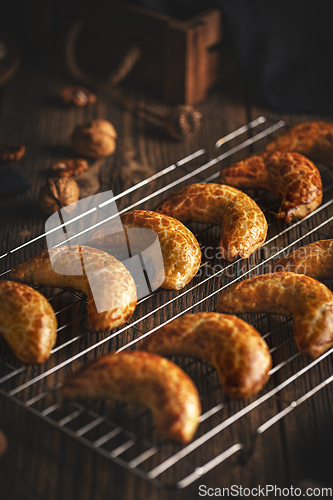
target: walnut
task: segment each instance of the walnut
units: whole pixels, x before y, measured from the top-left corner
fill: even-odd
[[[97,101],[97,96],[85,87],[73,86],[71,87],[66,87],[62,89],[60,95],[63,101],[67,104],[73,104],[79,107],[82,107],[93,104]]]
[[[86,160],[77,158],[78,159],[67,159],[61,160],[52,165],[51,170],[53,175],[59,177],[69,177],[76,176],[80,174],[88,169],[88,165]]]
[[[95,158],[101,158],[110,155],[114,152],[116,145],[117,134],[112,124],[105,120],[97,119],[76,126],[71,137],[72,148],[80,155]]]
[[[64,207],[78,201],[80,196],[79,187],[73,178],[61,177],[59,178],[49,178],[46,183],[41,187],[38,198],[38,202],[43,211],[48,214],[52,214]]]

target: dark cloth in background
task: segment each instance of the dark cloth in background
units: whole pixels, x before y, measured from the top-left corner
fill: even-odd
[[[15,166],[0,166],[0,201],[5,198],[20,194],[21,194],[31,187],[30,181],[24,176],[19,168]]]
[[[333,114],[333,70],[332,55],[333,51],[332,4],[329,0],[310,1],[306,0],[281,0],[277,1],[263,0],[220,0],[227,26],[228,36],[239,63],[240,68],[249,86],[266,105],[278,111]]]

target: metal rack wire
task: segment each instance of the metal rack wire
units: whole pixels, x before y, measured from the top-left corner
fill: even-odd
[[[215,370],[204,362],[188,359],[175,359],[195,381],[202,396],[203,411],[199,429],[193,441],[185,446],[160,441],[153,428],[150,412],[139,406],[108,401],[80,403],[73,401],[63,403],[56,389],[65,375],[87,360],[105,351],[131,349],[142,339],[181,314],[206,309],[205,305],[235,281],[254,274],[265,272],[272,263],[291,249],[317,239],[327,238],[329,225],[333,218],[333,175],[323,166],[321,172],[324,182],[324,199],[322,205],[302,220],[283,226],[276,221],[275,211],[280,200],[267,193],[254,197],[265,213],[269,226],[268,237],[262,249],[245,261],[239,260],[230,264],[215,257],[219,239],[219,228],[192,226],[201,245],[203,257],[199,273],[186,288],[178,292],[160,290],[139,301],[136,311],[129,323],[105,335],[91,335],[86,324],[86,299],[78,293],[40,288],[55,308],[59,324],[58,341],[48,362],[41,366],[26,367],[13,357],[3,342],[0,347],[0,393],[12,400],[114,462],[158,486],[185,488],[211,470],[234,456],[242,453],[248,456],[255,439],[304,402],[333,381],[330,368],[332,359],[333,348],[311,363],[299,355],[293,342],[291,320],[269,315],[248,315],[244,317],[261,332],[268,343],[274,360],[270,381],[260,394],[244,401],[229,401],[222,392]],[[122,202],[134,194],[138,199],[121,209],[119,213],[135,208],[152,208],[158,201],[158,197],[189,183],[218,181],[221,168],[256,149],[263,149],[266,139],[285,125],[282,121],[274,122],[260,117],[215,142],[215,157],[207,160],[207,150],[201,149],[114,197],[115,201]],[[0,255],[1,277],[5,279],[13,265],[37,253],[45,239],[46,232]],[[322,381],[304,391],[298,381],[309,374],[321,365]],[[250,436],[250,446],[243,437],[239,426],[249,414],[255,415],[255,425]],[[283,406],[279,402],[279,397],[287,401]]]

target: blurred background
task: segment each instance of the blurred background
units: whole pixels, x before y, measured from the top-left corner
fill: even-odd
[[[126,50],[126,38],[129,46],[134,40],[143,48],[143,56],[134,72],[134,81],[140,71],[140,64],[144,64],[145,55],[154,43],[154,37],[141,36],[139,27],[135,30],[128,14],[127,32],[122,23],[113,23],[123,6],[129,4],[178,20],[187,21],[211,9],[218,9],[221,13],[221,28],[219,44],[223,44],[223,53],[218,64],[222,77],[235,70],[235,64],[251,92],[266,106],[280,112],[333,113],[333,69],[330,56],[333,48],[333,34],[328,1],[320,0],[314,3],[307,0],[281,0],[277,2],[268,2],[264,0],[134,0],[130,2],[118,2],[118,13],[111,0],[34,0],[27,2],[13,0],[2,7],[0,19],[0,33],[13,39],[19,46],[25,58],[33,59],[43,65],[55,67],[55,62],[63,59],[67,35],[72,25],[79,19],[84,19],[84,27],[77,41],[77,55],[81,64],[95,74],[108,74]],[[216,45],[208,47],[210,51],[216,51]],[[221,75],[215,79],[221,80]]]

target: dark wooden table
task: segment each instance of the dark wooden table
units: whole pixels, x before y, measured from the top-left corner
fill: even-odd
[[[256,440],[252,455],[243,463],[239,454],[216,467],[182,491],[161,489],[117,465],[2,395],[0,397],[0,427],[8,437],[8,451],[0,461],[0,497],[4,500],[77,500],[178,498],[183,500],[199,497],[199,484],[215,489],[235,485],[249,487],[275,485],[280,488],[300,485],[304,481],[332,487],[331,461],[333,410],[332,385],[328,385],[274,425]],[[101,191],[112,189],[116,194],[200,148],[206,148],[211,158],[216,140],[262,114],[275,121],[282,119],[291,124],[308,119],[329,119],[333,117],[278,114],[254,104],[237,76],[212,91],[207,101],[198,107],[206,119],[200,132],[186,142],[180,143],[169,138],[162,130],[121,108],[105,95],[101,95],[96,105],[88,108],[65,108],[58,100],[59,89],[70,82],[65,75],[33,65],[23,65],[13,80],[0,92],[0,139],[25,144],[28,152],[18,164],[32,185],[31,189],[22,195],[0,200],[1,254],[43,233],[46,217],[36,203],[39,188],[45,182],[51,164],[60,159],[72,155],[69,145],[69,136],[75,124],[97,117],[111,120],[118,133],[116,153],[105,160],[100,170]],[[230,430],[230,438],[237,432],[237,439],[245,443],[259,424],[271,416],[272,407],[276,406],[280,410],[332,374],[332,359],[328,357],[287,391],[272,399],[270,406],[246,417],[238,427]],[[168,108],[156,98],[139,89],[127,88],[128,95],[163,111]],[[45,247],[45,241],[38,241],[34,247],[24,247],[19,257],[24,259]],[[135,192],[119,202],[120,209],[137,200]],[[202,305],[202,310],[214,310],[215,298]],[[1,355],[13,362],[6,346],[1,342]],[[175,313],[187,305],[178,301],[174,304]],[[195,376],[197,382],[208,367],[204,365]],[[171,173],[169,178],[161,180],[155,187],[160,187],[173,177]],[[162,312],[155,316],[156,323],[164,318]],[[308,361],[300,360],[298,369],[306,365]],[[297,229],[287,237],[298,237]],[[323,236],[327,236],[329,227],[324,226]],[[273,318],[269,328],[275,328]],[[75,328],[87,328],[80,323]],[[330,215],[324,212],[321,220]],[[94,341],[88,334],[88,343]],[[105,350],[113,346],[106,343]],[[270,382],[273,388],[277,379]],[[154,199],[148,207],[154,207]]]

